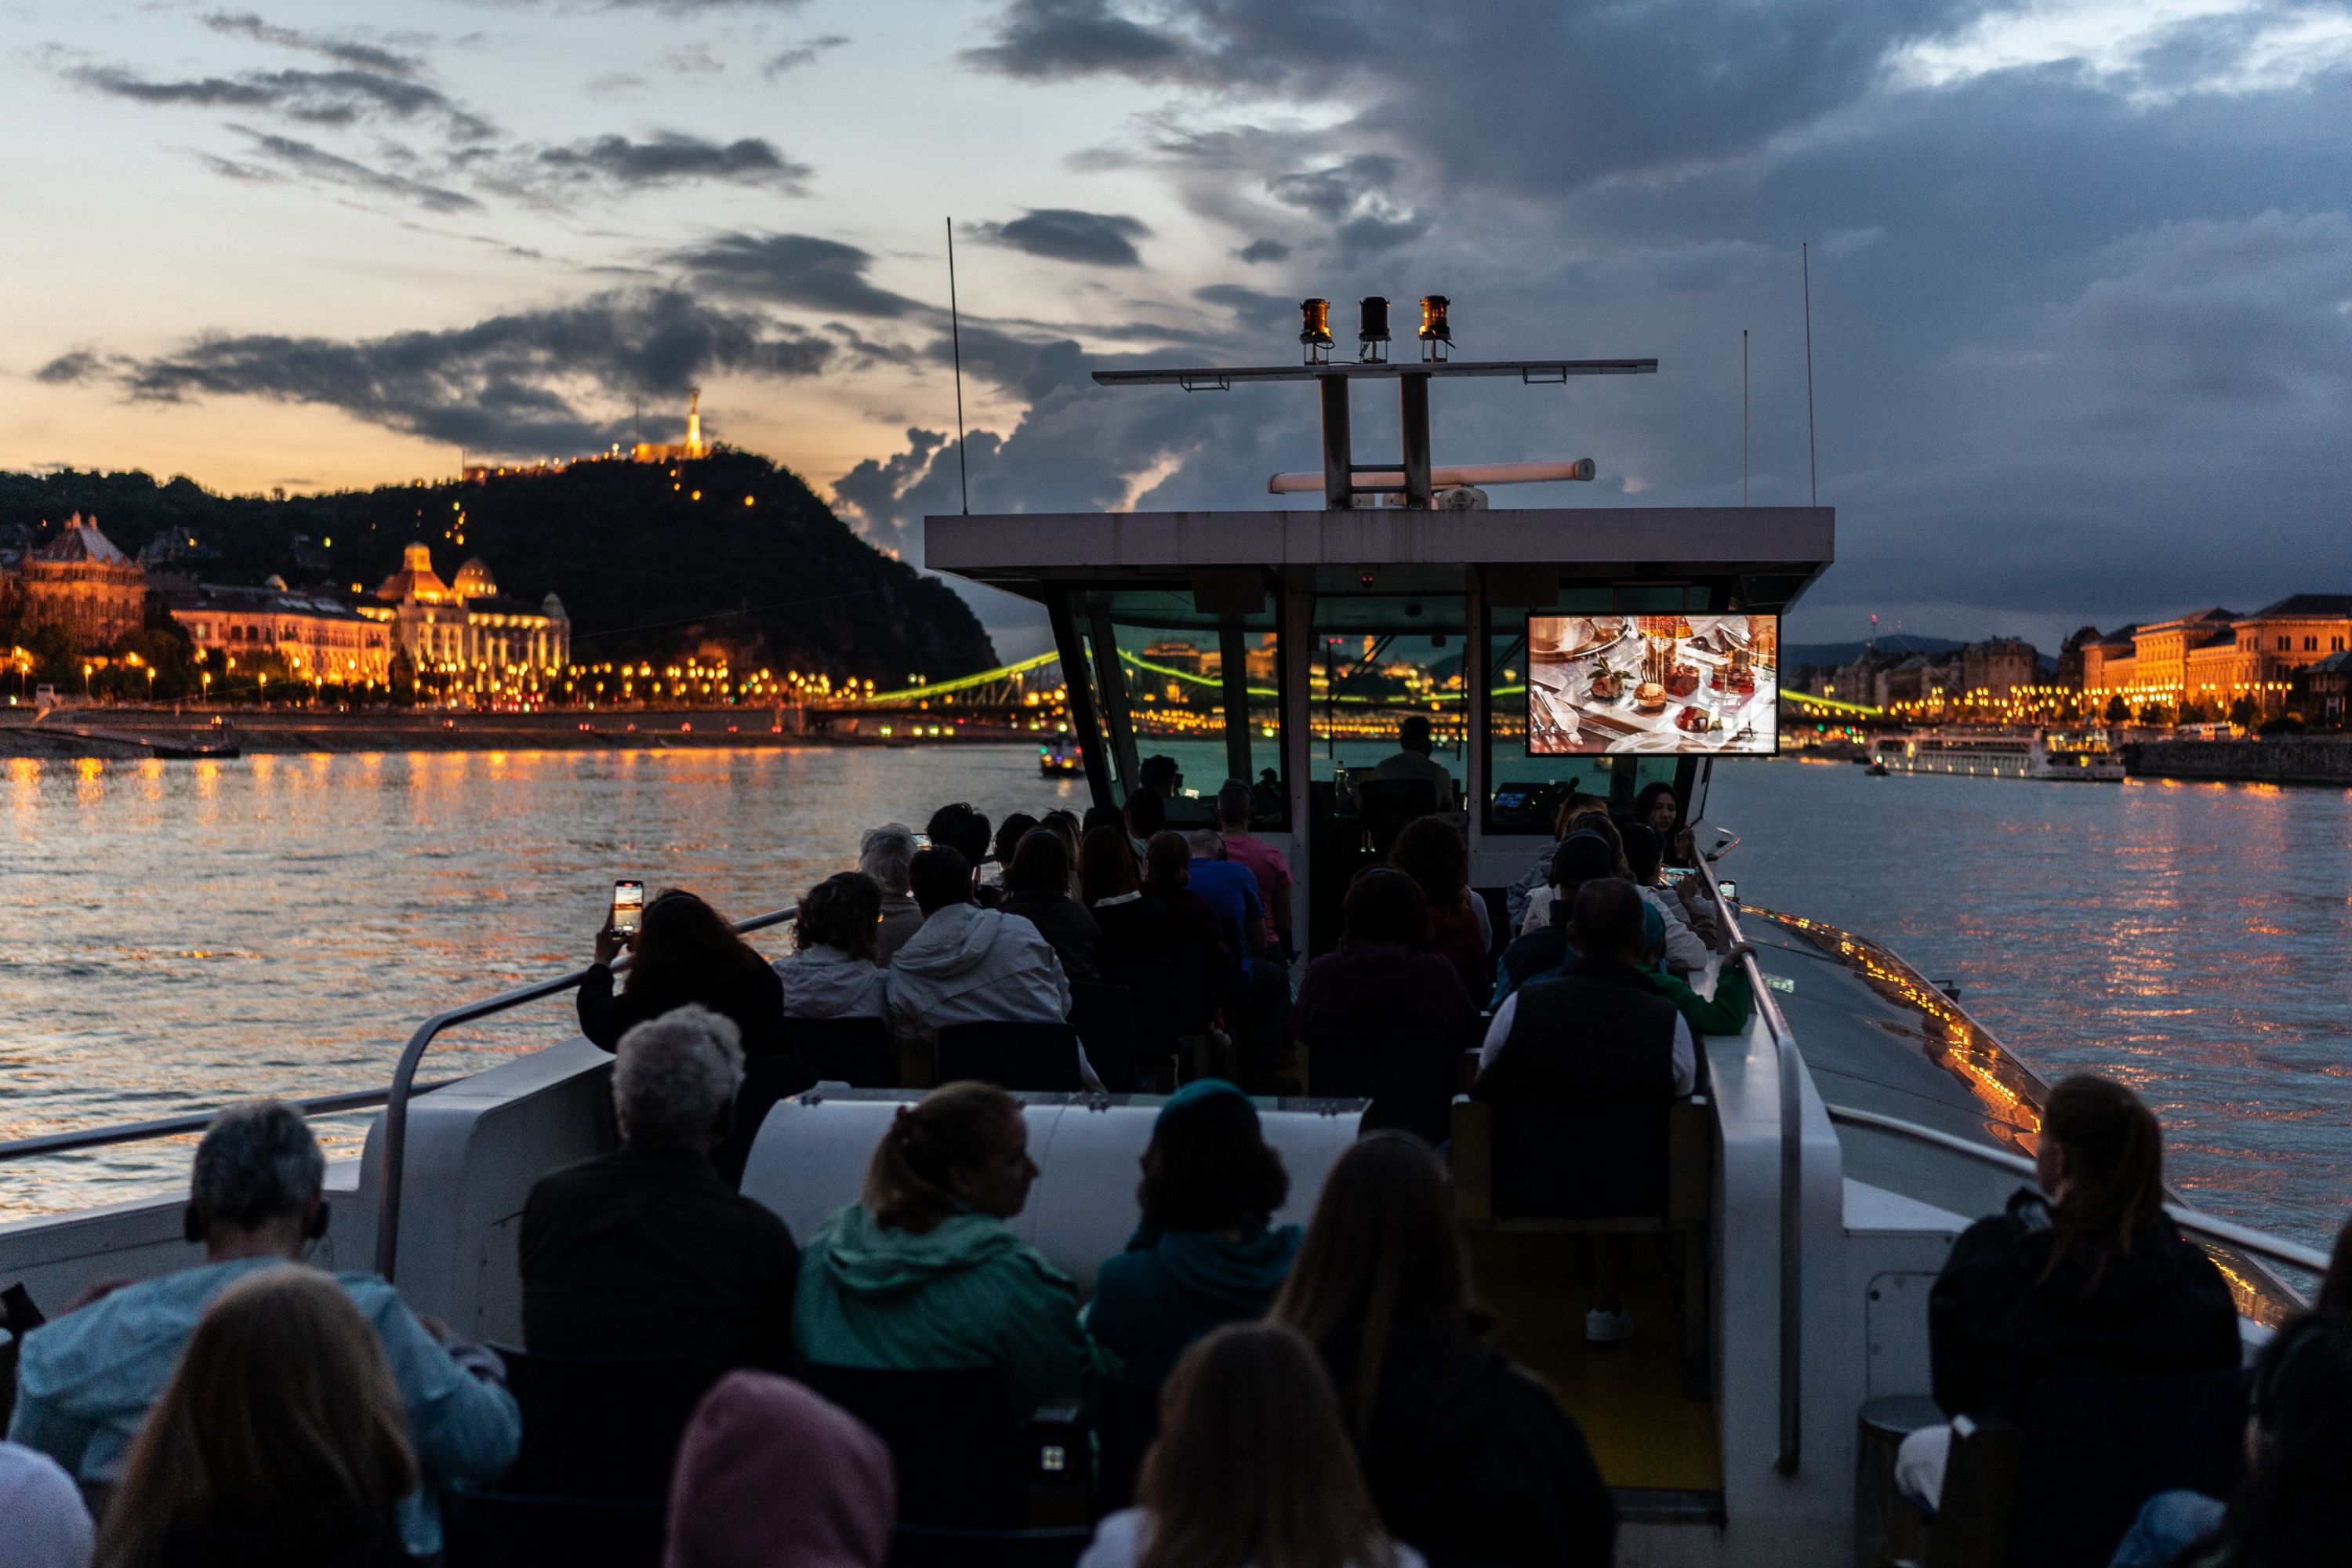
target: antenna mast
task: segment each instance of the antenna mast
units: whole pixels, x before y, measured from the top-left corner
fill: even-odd
[[[1742,507],[1748,507],[1749,479],[1749,333],[1748,329],[1743,329],[1742,337]]]
[[[960,311],[957,301],[952,239],[952,218],[946,218],[947,235],[947,252],[950,283],[951,338],[953,348],[957,413],[960,485],[962,514],[969,515],[968,465],[965,447],[964,418],[961,380]]]
[[[1818,484],[1817,447],[1815,438],[1812,353],[1810,318],[1809,241],[1801,247],[1801,264],[1802,268],[1808,407],[1809,468],[1812,504],[1818,507]]]

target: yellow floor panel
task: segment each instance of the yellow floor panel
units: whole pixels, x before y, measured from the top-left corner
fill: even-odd
[[[1714,1405],[1685,1398],[1676,1352],[1676,1327],[1667,1310],[1668,1278],[1651,1237],[1634,1237],[1635,1266],[1626,1301],[1638,1328],[1633,1340],[1607,1348],[1588,1346],[1582,1334],[1591,1286],[1576,1270],[1572,1237],[1528,1234],[1482,1234],[1472,1237],[1473,1274],[1477,1296],[1496,1320],[1491,1341],[1500,1352],[1545,1380],[1583,1429],[1604,1480],[1612,1487],[1715,1491],[1723,1484]]]

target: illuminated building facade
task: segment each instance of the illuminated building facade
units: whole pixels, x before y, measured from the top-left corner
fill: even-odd
[[[2264,712],[2285,708],[2301,671],[2352,647],[2352,595],[2303,594],[2289,596],[2249,616],[2214,607],[2167,621],[2131,626],[2084,644],[2082,688],[2094,700],[2118,695],[2132,706],[2191,704],[2224,709],[2247,697]]]
[[[459,566],[454,581],[444,582],[432,566],[429,546],[418,542],[405,547],[403,566],[377,587],[373,602],[362,599],[356,613],[389,628],[395,644],[422,669],[465,668],[559,670],[569,664],[571,623],[561,600],[551,593],[537,604],[502,595],[488,565],[477,556]]]
[[[262,588],[210,584],[165,591],[163,596],[173,618],[187,632],[208,668],[225,672],[236,669],[237,659],[254,662],[275,655],[295,679],[328,684],[387,683],[392,648],[390,631],[336,597],[289,591],[275,578]]]
[[[708,456],[708,447],[702,437],[698,409],[699,387],[690,389],[687,435],[684,442],[662,444],[637,442],[632,449],[632,456],[636,462],[648,463],[696,459]]]
[[[72,634],[82,652],[101,652],[123,633],[142,624],[147,589],[145,572],[101,532],[95,521],[75,513],[55,540],[26,551],[6,573],[23,589],[33,625],[61,625]]]

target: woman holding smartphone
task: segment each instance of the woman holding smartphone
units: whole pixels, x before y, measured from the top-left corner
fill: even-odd
[[[610,922],[596,934],[593,962],[576,995],[580,1030],[595,1045],[611,1053],[629,1027],[692,1002],[709,1008],[737,1023],[747,1058],[782,1054],[782,984],[766,960],[733,932],[729,921],[696,895],[682,889],[667,889],[646,905],[637,934],[632,939],[615,931]],[[623,988],[615,994],[612,963],[625,949],[633,955]]]

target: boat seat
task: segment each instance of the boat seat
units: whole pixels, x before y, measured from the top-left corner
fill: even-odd
[[[2019,1424],[1993,1418],[1955,1422],[1942,1498],[1928,1536],[1925,1568],[2104,1568],[2147,1500],[2161,1491],[2180,1488],[2225,1498],[2231,1494],[2242,1464],[2247,1387],[2242,1371],[2233,1370],[2137,1376],[2044,1377],[2035,1384]]]
[[[1016,1420],[1003,1371],[995,1366],[913,1370],[864,1368],[802,1361],[792,1374],[867,1425],[889,1447],[897,1474],[899,1521],[905,1524],[1003,1531],[1023,1531],[1056,1511],[1051,1505],[1074,1493],[1079,1518],[1091,1484],[1086,1431],[1067,1412],[1041,1413],[1025,1421]]]
[[[499,1346],[522,1420],[521,1446],[515,1463],[500,1484],[505,1492],[546,1498],[659,1499],[667,1496],[677,1447],[694,1411],[722,1369],[679,1356],[593,1358],[545,1355]]]
[[[445,1568],[659,1568],[664,1556],[667,1498],[551,1497],[506,1492],[461,1482],[450,1482],[441,1495]]]
[[[709,1153],[713,1167],[729,1185],[740,1187],[742,1172],[753,1142],[770,1110],[777,1101],[811,1086],[815,1081],[796,1051],[766,1055],[746,1060],[744,1079],[731,1110],[728,1134]]]
[[[1082,1086],[1078,1071],[1080,1043],[1078,1031],[1068,1023],[1038,1021],[984,1021],[949,1026],[939,1030],[938,1072],[940,1082],[977,1079],[1009,1089],[1050,1092],[1077,1092]]]
[[[1371,1102],[1360,1125],[1364,1131],[1398,1127],[1411,1131],[1436,1148],[1449,1138],[1448,1106],[1455,1092],[1459,1074],[1458,1057],[1445,1037],[1427,1029],[1368,1030],[1352,1028],[1312,1028],[1299,1040],[1309,1094],[1321,1099],[1370,1099]]]
[[[1105,1513],[1132,1505],[1142,1458],[1159,1434],[1160,1403],[1158,1388],[1144,1388],[1119,1378],[1105,1376],[1097,1384],[1097,1422],[1099,1458],[1097,1496],[1098,1509]]]
[[[887,1562],[889,1568],[1072,1568],[1090,1543],[1094,1533],[1091,1526],[1028,1530],[980,1530],[901,1525],[894,1536]]]
[[[800,1018],[787,1016],[783,1024],[783,1037],[792,1054],[801,1064],[809,1081],[845,1082],[855,1088],[880,1089],[896,1087],[897,1061],[887,1021],[877,1017]]]
[[[1070,1023],[1076,1031],[1089,1061],[1108,1092],[1131,1093],[1137,1085],[1139,1041],[1132,994],[1127,986],[1098,982],[1072,981]]]

